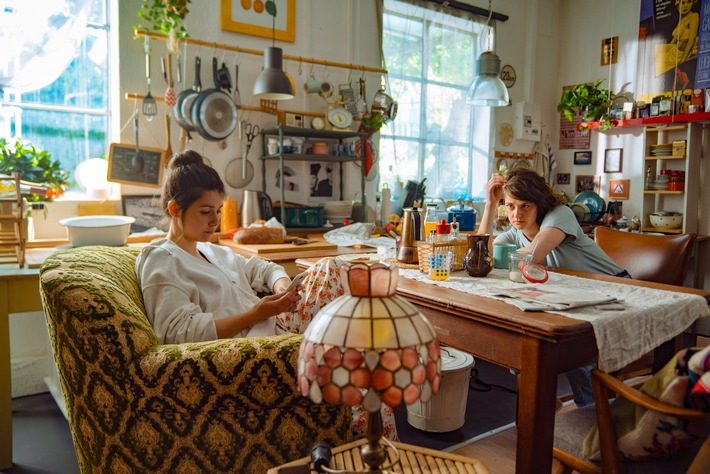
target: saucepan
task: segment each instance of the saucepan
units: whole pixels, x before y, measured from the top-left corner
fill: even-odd
[[[371,108],[372,111],[381,113],[386,120],[394,120],[397,114],[398,104],[394,99],[383,91],[379,90],[375,94]]]
[[[237,124],[237,108],[231,96],[222,90],[218,75],[217,59],[213,57],[213,74],[214,88],[205,90],[199,93],[192,107],[192,121],[199,134],[204,138],[211,141],[218,141],[223,140],[233,132]]]

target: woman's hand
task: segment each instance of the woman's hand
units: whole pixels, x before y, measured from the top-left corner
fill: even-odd
[[[252,309],[258,316],[261,321],[284,312],[295,310],[301,298],[297,287],[287,292],[283,292],[276,294],[268,295],[262,298]]]
[[[496,207],[503,195],[503,185],[507,182],[506,178],[502,175],[498,173],[494,173],[491,177],[487,184],[487,203],[493,203]]]

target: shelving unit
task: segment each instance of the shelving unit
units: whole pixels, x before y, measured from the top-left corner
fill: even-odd
[[[644,170],[650,165],[652,177],[658,175],[662,169],[681,170],[685,172],[684,191],[656,190],[644,189],[643,194],[642,215],[643,213],[642,230],[647,231],[671,234],[698,232],[698,197],[702,140],[703,129],[700,123],[689,122],[684,124],[671,124],[664,126],[647,126],[644,135],[645,143]],[[681,229],[658,229],[650,225],[649,214],[658,211],[674,211],[683,213],[683,224]],[[663,144],[670,144],[675,140],[686,140],[685,155],[669,155],[665,156],[651,155],[652,145]]]
[[[18,263],[21,269],[24,265],[26,240],[24,229],[28,222],[23,218],[24,212],[21,191],[21,182],[19,173],[12,173],[12,177],[0,177],[0,189],[12,188],[12,191],[4,193],[0,200],[0,263]]]
[[[339,199],[343,200],[343,190],[344,180],[342,164],[346,162],[361,162],[361,176],[362,216],[366,215],[367,206],[365,192],[365,142],[367,135],[361,132],[347,131],[317,130],[280,125],[276,127],[261,131],[262,145],[262,151],[267,152],[266,140],[268,136],[278,136],[278,154],[266,154],[261,157],[262,163],[262,190],[266,193],[266,161],[273,160],[278,160],[282,186],[280,190],[281,213],[280,222],[286,223],[285,191],[283,186],[284,162],[293,161],[329,162],[339,163]],[[289,154],[283,153],[283,140],[286,136],[332,141],[342,144],[345,140],[355,138],[360,140],[361,157],[351,156],[311,154]]]

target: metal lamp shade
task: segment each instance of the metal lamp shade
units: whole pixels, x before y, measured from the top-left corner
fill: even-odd
[[[477,60],[477,74],[474,80],[468,89],[466,96],[466,103],[475,106],[487,106],[491,107],[504,106],[508,105],[509,101],[508,91],[505,85],[498,76],[500,68],[501,62],[498,56],[494,52],[488,51],[481,54]]]
[[[257,96],[261,99],[274,100],[287,100],[294,98],[294,89],[291,82],[286,74],[283,70],[283,53],[281,48],[273,47],[267,47],[264,51],[264,69],[258,77],[254,85],[253,94]]]

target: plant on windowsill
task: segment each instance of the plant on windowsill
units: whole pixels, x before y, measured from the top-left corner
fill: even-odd
[[[151,23],[149,29],[142,25],[134,26],[134,31],[141,29],[164,34],[168,37],[167,45],[168,49],[171,53],[175,53],[179,51],[179,47],[178,40],[189,37],[188,33],[182,23],[189,11],[188,6],[192,0],[143,0],[141,8],[137,13],[138,17],[142,18]]]
[[[559,103],[557,107],[557,111],[562,113],[571,123],[578,114],[580,114],[584,122],[579,125],[578,129],[583,131],[589,129],[589,124],[585,122],[599,122],[599,130],[605,130],[615,127],[616,121],[610,118],[609,114],[611,107],[611,100],[618,95],[613,93],[607,88],[599,86],[606,79],[600,79],[593,83],[583,83],[575,85],[572,89],[565,90],[562,95]]]
[[[59,161],[52,159],[51,153],[36,147],[28,141],[17,138],[14,143],[10,143],[4,138],[0,138],[0,173],[8,175],[13,172],[19,172],[22,180],[50,188],[45,195],[34,193],[31,186],[28,192],[23,192],[23,196],[30,202],[41,202],[51,201],[55,198],[61,196],[69,183],[69,173],[63,170]]]

